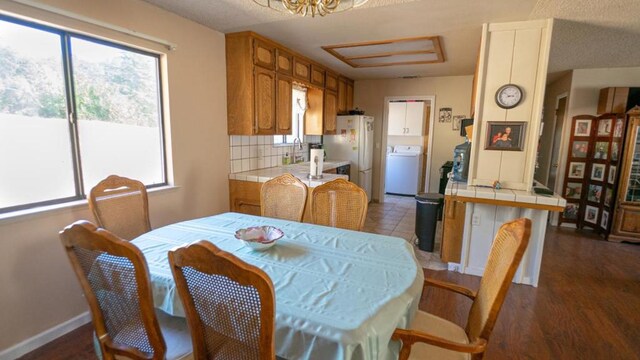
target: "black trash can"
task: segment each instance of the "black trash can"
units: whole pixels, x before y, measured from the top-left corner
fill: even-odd
[[[442,194],[436,193],[420,193],[414,197],[417,202],[415,228],[415,232],[418,239],[418,246],[420,250],[432,252],[434,247],[434,243],[438,218],[438,212],[442,205],[444,197]]]

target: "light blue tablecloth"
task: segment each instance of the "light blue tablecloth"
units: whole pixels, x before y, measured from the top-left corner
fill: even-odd
[[[149,266],[156,307],[176,316],[184,316],[168,263],[167,250],[204,239],[262,269],[269,275],[274,284],[276,305],[276,346],[277,354],[288,359],[397,359],[398,344],[389,340],[395,327],[406,327],[413,317],[419,302],[423,280],[423,272],[416,259],[412,247],[404,240],[399,238],[233,213],[224,214],[177,223],[154,230],[133,240],[144,254]],[[252,251],[233,237],[237,229],[260,225],[272,225],[282,229],[285,235],[275,246],[263,252]]]

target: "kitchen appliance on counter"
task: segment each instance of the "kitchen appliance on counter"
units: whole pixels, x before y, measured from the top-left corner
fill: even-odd
[[[422,146],[416,145],[407,146],[405,145],[398,145],[393,148],[393,151],[387,153],[387,157],[385,183],[385,193],[403,195],[410,195],[415,196],[418,191],[420,172],[422,161]]]
[[[373,147],[373,117],[357,115],[351,116],[337,116],[337,130],[336,135],[324,135],[323,140],[326,156],[330,159],[350,161],[350,181],[355,183],[365,190],[370,202],[372,198],[372,169]]]
[[[309,164],[310,165],[309,176],[310,179],[320,179],[324,176],[322,175],[323,171],[324,155],[324,150],[321,145],[315,144],[314,148],[310,149]]]

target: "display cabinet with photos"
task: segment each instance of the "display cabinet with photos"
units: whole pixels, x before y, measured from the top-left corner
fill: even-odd
[[[611,233],[608,239],[614,241],[621,241],[640,242],[640,106],[636,106],[628,112],[627,126],[625,141],[622,147],[625,149],[619,167],[618,182],[615,208],[613,208]]]
[[[610,231],[616,199],[617,179],[621,161],[626,120],[625,115],[606,114],[599,117],[584,115],[574,117],[571,137],[567,171],[565,175],[564,195],[567,200],[567,206],[561,217],[561,222],[575,222],[578,228],[588,227],[607,237]]]
[[[589,159],[589,153],[592,143],[592,134],[594,130],[595,117],[588,115],[579,115],[572,118],[572,125],[564,179],[564,191],[563,195],[567,202],[565,209],[560,215],[559,223],[573,223],[578,224],[582,214],[585,196],[585,176]]]

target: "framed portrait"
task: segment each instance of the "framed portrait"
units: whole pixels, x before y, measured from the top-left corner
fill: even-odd
[[[608,183],[613,185],[615,183],[616,171],[616,166],[610,166],[609,172],[608,175]]]
[[[579,199],[581,198],[582,190],[582,183],[578,183],[568,182],[565,191],[565,198],[572,199]]]
[[[452,130],[460,130],[461,122],[462,120],[466,118],[466,116],[464,115],[455,115],[457,116],[453,116],[452,125]]]
[[[593,206],[587,205],[585,209],[585,215],[584,220],[593,224],[597,224],[598,210],[598,208]]]
[[[603,211],[602,214],[601,223],[601,227],[605,229],[607,229],[608,225],[609,217],[609,212],[607,211]]]
[[[569,167],[569,171],[568,178],[580,179],[584,178],[585,167],[586,163],[582,162],[571,162]]]
[[[591,126],[592,120],[590,119],[583,119],[579,120],[576,120],[576,124],[574,132],[574,136],[580,137],[581,136],[590,136],[591,130]]]
[[[452,108],[440,108],[439,111],[439,122],[451,122],[452,120]]]
[[[598,127],[597,136],[608,136],[611,134],[612,126],[612,119],[603,119],[598,122]]]
[[[615,142],[614,141],[611,145],[611,160],[616,161],[618,160],[619,152],[619,143]]]
[[[588,145],[589,145],[588,141],[574,141],[571,150],[572,154],[570,155],[575,158],[585,158],[587,157],[588,149]]]
[[[485,143],[485,150],[519,151],[523,151],[524,147],[525,138],[526,122],[488,122],[488,126],[487,135]]]
[[[610,207],[613,195],[613,190],[609,188],[607,188],[605,192],[605,196],[604,203],[605,206]]]
[[[605,164],[593,164],[592,170],[591,173],[591,180],[600,181],[604,181],[604,174],[606,166]]]
[[[605,160],[608,158],[609,142],[596,142],[593,156],[595,160],[596,159],[600,159]]]
[[[601,199],[602,193],[602,186],[600,185],[595,185],[591,184],[593,185],[589,185],[589,189],[587,197],[587,200],[593,202],[599,203]]]
[[[623,120],[621,119],[617,119],[616,122],[614,130],[614,137],[618,138],[622,137],[623,133]]]
[[[571,220],[577,220],[578,216],[579,208],[579,204],[575,203],[567,203],[562,214],[564,219]]]

